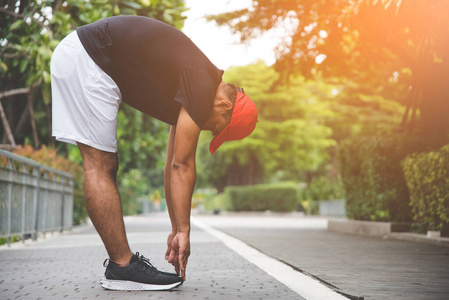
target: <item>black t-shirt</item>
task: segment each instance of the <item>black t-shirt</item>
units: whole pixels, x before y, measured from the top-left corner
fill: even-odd
[[[201,129],[212,110],[217,88],[222,79],[223,71],[216,68],[188,37],[175,28],[162,22],[150,18],[137,16],[115,16],[98,21],[94,23],[77,28],[77,32],[82,43],[87,52],[98,66],[104,70],[116,83],[120,89],[123,101],[137,109],[160,120],[172,125],[176,125],[181,104]]]

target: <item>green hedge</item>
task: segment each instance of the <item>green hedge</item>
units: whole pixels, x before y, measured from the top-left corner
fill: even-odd
[[[346,194],[346,206],[347,216],[351,219],[362,220],[383,221],[412,222],[411,209],[409,205],[410,199],[408,190],[400,163],[408,154],[425,149],[428,145],[420,140],[415,138],[396,135],[388,136],[362,136],[346,140],[341,145],[339,152],[342,178]]]
[[[339,177],[336,183],[328,176],[321,176],[319,177],[314,177],[309,184],[306,185],[300,192],[300,200],[303,201],[310,201],[308,200],[316,201],[338,199],[344,199],[345,197],[343,185]]]
[[[296,186],[289,184],[281,183],[279,184],[265,184],[249,186],[231,186],[226,188],[225,191],[231,201],[234,211],[264,211],[268,210],[276,212],[288,212],[297,210],[298,198],[298,192]]]
[[[440,230],[444,236],[449,236],[449,144],[438,151],[410,155],[404,160],[402,164],[405,176],[410,193],[412,213],[415,226],[418,230],[425,232],[428,230]]]
[[[232,211],[233,209],[231,200],[229,198],[228,194],[224,193],[220,193],[222,194],[215,195],[211,197],[208,197],[204,202],[204,206],[207,211]]]

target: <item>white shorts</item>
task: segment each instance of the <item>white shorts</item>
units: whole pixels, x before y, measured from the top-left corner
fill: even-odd
[[[53,54],[51,61],[52,116],[52,135],[59,141],[75,144],[79,142],[103,151],[112,152],[117,152],[117,116],[121,98],[120,90],[111,77],[95,64],[83,47],[75,30],[60,42]]]

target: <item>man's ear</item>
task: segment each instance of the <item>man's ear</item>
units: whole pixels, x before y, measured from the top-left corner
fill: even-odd
[[[215,105],[216,105],[225,109],[226,110],[232,110],[233,106],[232,102],[226,99],[217,99],[215,103]]]

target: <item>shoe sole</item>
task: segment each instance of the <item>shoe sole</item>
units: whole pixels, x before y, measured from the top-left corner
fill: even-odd
[[[120,280],[113,280],[102,278],[100,282],[103,288],[110,290],[133,291],[158,291],[169,290],[180,286],[184,282],[178,282],[171,284],[164,285],[148,284],[130,281]]]

